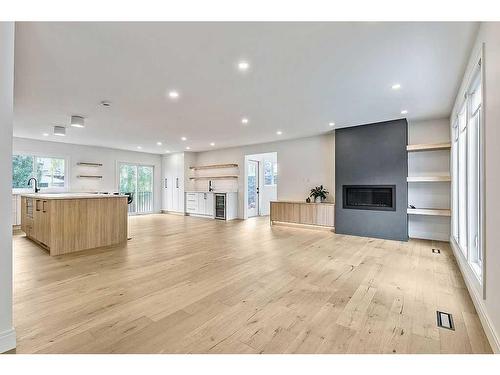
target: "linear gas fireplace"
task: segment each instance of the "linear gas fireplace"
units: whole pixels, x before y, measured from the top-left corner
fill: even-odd
[[[390,211],[395,211],[396,209],[395,185],[343,185],[343,209],[350,209],[373,210]]]

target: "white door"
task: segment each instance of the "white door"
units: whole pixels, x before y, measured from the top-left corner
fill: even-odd
[[[198,213],[202,215],[205,215],[206,208],[207,194],[208,193],[198,193]]]
[[[247,217],[259,216],[259,161],[252,160],[248,160],[247,163]]]
[[[174,185],[173,181],[174,177],[170,172],[166,177],[166,200],[167,210],[169,211],[173,211],[173,201]]]
[[[212,193],[206,193],[205,210],[205,214],[211,217],[215,216],[214,215],[214,194]]]
[[[182,153],[177,154],[176,165],[176,176],[177,198],[177,212],[184,212],[184,201],[185,197],[184,190],[184,154]]]
[[[164,199],[163,206],[167,211],[174,211],[174,197],[175,183],[174,185],[175,175],[176,171],[175,170],[172,156],[166,156],[163,160],[163,195]]]

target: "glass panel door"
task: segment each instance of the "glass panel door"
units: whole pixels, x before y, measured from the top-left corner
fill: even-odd
[[[131,193],[133,196],[133,200],[128,209],[128,213],[148,213],[153,212],[153,167],[122,163],[120,164],[119,181],[119,192],[123,194],[127,194]]]
[[[136,213],[136,199],[135,195],[137,188],[137,166],[133,165],[125,164],[120,164],[120,171],[119,192],[122,194],[133,194],[133,199],[132,203],[128,207],[128,213]]]
[[[138,180],[137,187],[136,202],[137,212],[142,213],[148,213],[153,211],[153,167],[149,166],[138,166]]]
[[[248,160],[247,169],[248,173],[247,184],[247,193],[248,197],[247,206],[247,216],[249,217],[258,216],[259,212],[259,162],[252,160]]]

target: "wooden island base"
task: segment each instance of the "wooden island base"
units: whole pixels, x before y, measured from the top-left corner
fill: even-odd
[[[21,207],[21,228],[29,239],[34,241],[49,252],[51,256],[65,254],[95,248],[120,244],[127,240],[127,197],[121,196],[90,194],[32,194],[22,196]]]

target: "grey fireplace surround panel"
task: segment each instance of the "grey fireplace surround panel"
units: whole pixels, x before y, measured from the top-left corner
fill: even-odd
[[[339,129],[335,131],[335,183],[336,187],[335,224],[335,233],[406,241],[408,240],[407,209],[407,173],[408,167],[406,146],[408,125],[406,119],[395,120]],[[385,211],[343,208],[343,185],[395,185],[396,189],[395,197],[396,209],[392,211]]]

